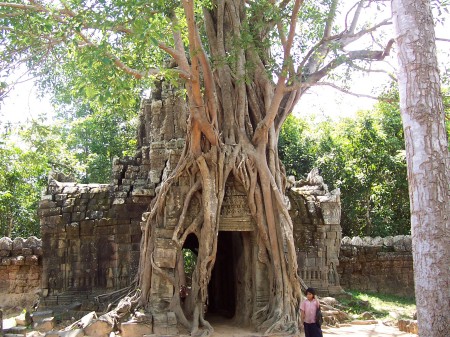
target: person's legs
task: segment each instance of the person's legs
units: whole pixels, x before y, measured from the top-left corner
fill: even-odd
[[[305,337],[312,337],[310,330],[310,324],[304,323],[304,325]]]
[[[310,324],[310,336],[313,337],[323,337],[322,331],[319,325],[317,324]]]

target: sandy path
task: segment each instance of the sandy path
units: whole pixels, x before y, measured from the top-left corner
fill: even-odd
[[[337,328],[323,328],[324,337],[340,336],[344,337],[417,337],[417,335],[407,333],[399,331],[398,329],[394,327],[386,326],[380,322],[378,324],[364,325],[348,325]],[[263,335],[246,328],[234,326],[232,322],[221,318],[212,318],[209,320],[215,330],[213,337],[261,337]],[[287,335],[278,335],[282,337]]]
[[[411,334],[404,332],[400,331],[396,328],[388,326],[386,326],[380,322],[381,323],[369,325],[358,325],[342,326],[339,328],[329,328],[323,330],[325,336],[337,336],[360,337],[389,337],[393,336],[400,337],[417,337],[417,335]]]

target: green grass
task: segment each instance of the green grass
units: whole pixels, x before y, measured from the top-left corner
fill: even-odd
[[[351,314],[359,315],[365,312],[369,312],[377,319],[390,319],[407,318],[412,319],[413,315],[416,310],[415,299],[411,298],[392,295],[369,293],[364,293],[356,291],[348,291],[353,295],[353,299],[344,299],[340,301],[346,308],[344,310]]]

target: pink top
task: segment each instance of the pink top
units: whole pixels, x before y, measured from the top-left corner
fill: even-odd
[[[311,302],[307,299],[305,299],[305,300],[301,302],[300,309],[300,310],[305,312],[304,324],[305,323],[315,323],[316,321],[316,311],[319,306],[319,302],[315,299],[314,298]]]

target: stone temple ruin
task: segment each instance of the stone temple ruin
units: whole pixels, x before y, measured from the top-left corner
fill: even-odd
[[[119,299],[133,284],[138,267],[141,236],[141,227],[145,222],[149,205],[163,180],[176,165],[183,149],[186,124],[186,106],[183,98],[177,95],[177,91],[163,83],[152,93],[152,97],[143,103],[139,117],[138,147],[134,156],[114,160],[111,184],[80,184],[50,177],[48,188],[40,203],[39,213],[41,220],[43,253],[42,296],[41,304],[48,306],[63,304],[67,301],[77,299],[87,307],[101,305],[101,294],[114,292]],[[263,266],[256,257],[254,223],[247,205],[245,194],[237,183],[229,180],[222,210],[219,232],[217,258],[209,286],[209,299],[208,312],[222,313],[227,316],[242,315],[249,318],[252,312],[263,306],[268,300],[268,283]],[[321,295],[334,295],[342,292],[337,271],[341,237],[339,192],[330,193],[317,172],[313,170],[305,181],[296,181],[291,177],[288,195],[291,205],[290,212],[294,225],[294,235],[300,275],[307,285],[315,287]],[[183,195],[189,190],[188,181],[181,178],[169,197],[162,225],[156,229],[154,264],[169,274],[176,268],[176,249],[171,238],[179,215],[176,211]],[[167,333],[177,328],[171,312],[167,313],[167,305],[176,290],[168,281],[154,272],[152,278],[150,309],[153,315],[153,330]],[[194,235],[187,239],[184,248],[195,252],[198,244]],[[251,297],[245,302],[250,304],[244,308],[239,307],[235,298],[243,296]],[[188,216],[193,218],[197,212],[195,205]],[[245,288],[252,285],[254,292]],[[252,272],[244,273],[250,267]]]

